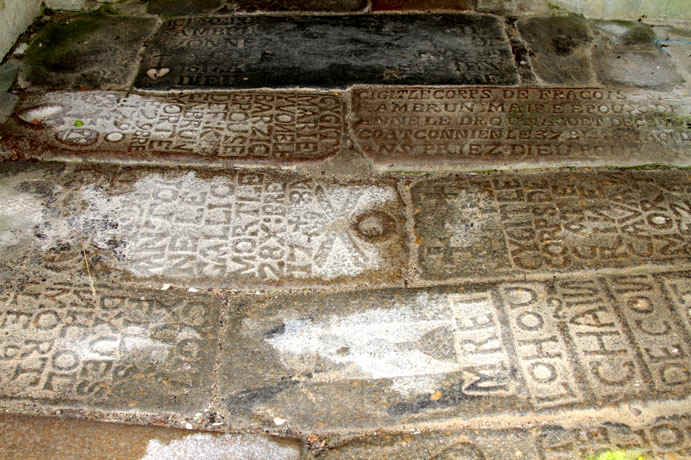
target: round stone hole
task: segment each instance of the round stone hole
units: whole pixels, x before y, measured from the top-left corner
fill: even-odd
[[[395,228],[395,221],[391,216],[384,212],[380,211],[373,211],[359,216],[355,225],[355,230],[361,238],[368,241],[377,242],[386,240],[390,238]]]

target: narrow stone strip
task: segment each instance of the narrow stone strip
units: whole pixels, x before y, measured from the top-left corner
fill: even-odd
[[[379,170],[409,171],[468,170],[539,168],[558,166],[630,166],[653,163],[683,166],[691,166],[691,134],[688,123],[691,116],[688,97],[648,92],[597,88],[413,87],[358,86],[352,89],[353,111],[351,122],[352,133],[362,151],[375,162]]]
[[[332,446],[319,458],[350,459],[373,458],[419,458],[434,459],[459,458],[477,460],[537,459],[544,460],[566,460],[592,458],[629,458],[654,458],[660,460],[674,460],[691,455],[691,415],[675,415],[668,417],[662,417],[653,423],[638,427],[629,421],[570,428],[558,425],[552,425],[501,430],[489,430],[483,429],[458,432],[434,432],[415,435],[405,434],[372,435],[349,439]]]
[[[620,406],[625,403],[687,398],[691,388],[689,355],[691,348],[688,325],[689,271],[675,271],[655,276],[642,274],[572,277],[558,277],[546,282],[512,281],[456,287],[377,291],[232,300],[226,320],[229,328],[225,335],[220,391],[230,414],[231,426],[256,423],[273,426],[277,418],[293,429],[331,431],[368,429],[418,423],[469,421],[476,418],[552,415],[568,418],[569,411]],[[667,288],[678,291],[683,298],[666,296]]]
[[[416,247],[418,268],[422,280],[444,280],[537,274],[548,276],[554,273],[598,269],[620,269],[641,266],[666,266],[691,263],[690,229],[691,225],[691,176],[688,171],[558,172],[535,174],[466,175],[442,180],[421,181],[411,187],[414,210]]]
[[[335,87],[342,87],[356,83],[419,84],[512,84],[518,81],[510,47],[501,23],[495,16],[450,14],[445,15],[268,16],[225,16],[170,19],[164,23],[147,49],[135,85],[139,88],[166,90],[180,88]]]
[[[98,259],[87,274],[97,281],[110,278],[112,271],[157,285],[166,284],[244,289],[296,286],[336,287],[350,285],[385,286],[398,285],[407,255],[402,234],[403,209],[394,184],[320,182],[300,175],[286,175],[257,171],[231,171],[219,173],[172,169],[78,167],[47,163],[37,164],[1,164],[0,185],[6,205],[0,211],[4,225],[0,230],[0,246],[4,251],[4,259],[0,266],[0,275],[11,280],[42,269],[49,273],[82,271],[84,251]]]

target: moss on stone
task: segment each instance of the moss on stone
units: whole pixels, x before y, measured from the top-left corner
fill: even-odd
[[[41,30],[31,44],[26,53],[26,59],[29,64],[35,67],[43,67],[50,72],[65,72],[74,70],[74,65],[76,54],[80,53],[75,45],[82,41],[99,28],[111,17],[116,13],[112,8],[104,6],[92,12],[78,15],[61,22],[49,24]]]
[[[612,449],[600,452],[594,456],[588,457],[588,460],[646,460],[646,458],[641,451],[635,450],[631,450]]]

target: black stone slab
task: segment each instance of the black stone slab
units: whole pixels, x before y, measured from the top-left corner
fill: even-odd
[[[367,0],[231,0],[150,0],[148,7],[148,13],[169,17],[176,16],[187,16],[205,14],[233,14],[237,12],[272,11],[308,11],[331,12],[352,12],[364,9],[367,4]]]
[[[355,83],[490,84],[504,85],[516,83],[517,77],[512,54],[500,21],[491,16],[450,14],[444,15],[311,16],[293,17],[248,16],[180,18],[166,21],[153,39],[145,55],[134,86],[147,89],[285,87],[303,86],[340,87]]]

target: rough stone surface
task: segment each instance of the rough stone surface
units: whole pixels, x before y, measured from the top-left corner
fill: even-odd
[[[372,5],[372,9],[376,11],[407,10],[470,10],[474,8],[475,4],[475,0],[416,0],[412,1],[408,0],[373,0]]]
[[[19,97],[5,92],[0,92],[0,124],[4,123],[11,116],[14,111],[15,107],[19,100]],[[0,135],[0,151],[5,151],[2,145],[2,135]]]
[[[471,276],[497,276],[520,273],[550,273],[570,270],[630,267],[653,264],[688,263],[691,259],[689,240],[691,220],[689,171],[658,172],[563,172],[537,174],[473,175],[438,181],[423,181],[411,187],[415,218],[418,262],[422,277],[429,280],[440,280]]]
[[[689,272],[679,271],[653,275],[617,275],[563,279],[556,277],[549,281],[506,281],[485,285],[440,288],[354,292],[339,294],[233,300],[226,322],[228,329],[223,340],[221,396],[230,412],[231,427],[248,422],[270,425],[276,416],[296,430],[332,430],[394,426],[399,424],[519,414],[554,413],[554,409],[615,406],[624,402],[688,397],[691,386],[688,357],[691,349],[688,332]]]
[[[631,19],[635,20],[640,18],[677,20],[686,18],[691,20],[691,12],[687,0],[669,0],[665,1],[653,0],[553,0],[555,4],[574,12],[588,17],[610,19],[614,18]]]
[[[139,53],[145,39],[153,33],[156,23],[155,18],[131,18],[112,15],[99,11],[52,23],[42,29],[33,41],[25,56],[25,65],[20,74],[20,84],[25,87],[49,89],[115,89],[127,87],[135,75]]]
[[[642,426],[631,425],[630,420],[577,428],[568,428],[558,425],[550,425],[520,429],[494,430],[470,430],[458,432],[435,432],[416,435],[402,433],[386,434],[347,439],[331,446],[323,458],[332,459],[392,458],[401,459],[450,459],[489,460],[524,459],[567,460],[591,458],[609,451],[622,456],[612,458],[653,458],[657,460],[677,460],[691,455],[691,438],[688,433],[691,426],[691,417],[687,415],[660,418],[653,423]]]
[[[518,29],[532,51],[530,57],[534,69],[537,75],[542,81],[552,84],[587,85],[593,81],[593,74],[590,59],[590,51],[591,33],[585,20],[576,16],[564,17],[532,17],[518,21]]]
[[[7,460],[22,460],[30,458],[89,459],[120,459],[175,460],[198,458],[213,460],[230,460],[240,458],[249,460],[276,459],[297,459],[300,455],[300,445],[282,440],[260,436],[240,435],[223,435],[203,433],[193,433],[183,430],[101,423],[66,419],[2,415],[0,419],[0,456]]]
[[[367,0],[241,0],[150,0],[148,8],[149,13],[165,16],[180,16],[206,14],[210,13],[219,14],[233,14],[237,12],[276,11],[287,11],[350,12],[362,10],[367,6]]]
[[[15,123],[3,130],[8,149],[26,157],[102,161],[196,164],[227,167],[239,163],[291,166],[299,162],[319,160],[340,153],[344,131],[345,105],[339,92],[254,92],[168,94],[164,96],[142,95],[120,92],[62,92],[27,98],[18,109]]]
[[[353,83],[470,84],[511,84],[517,81],[512,54],[500,22],[495,17],[455,14],[449,15],[299,16],[258,16],[208,17],[166,20],[147,51],[135,83],[138,88],[163,89],[174,88],[299,86],[342,87]]]
[[[1,397],[19,400],[31,400],[64,406],[84,406],[128,410],[134,408],[155,411],[195,411],[205,408],[210,401],[211,375],[215,357],[219,307],[215,298],[201,295],[176,296],[160,291],[152,291],[95,282],[91,284],[83,278],[61,282],[27,282],[17,286],[5,286],[0,292],[0,342],[2,386],[0,392]]]
[[[2,0],[0,3],[0,62],[14,44],[16,40],[39,14],[41,2],[40,0]]]
[[[141,280],[185,285],[247,289],[256,286],[365,284],[370,286],[389,285],[400,279],[405,258],[402,207],[396,188],[388,184],[322,182],[296,175],[282,175],[259,171],[230,171],[219,173],[183,170],[82,167],[41,166],[0,164],[4,170],[0,183],[7,205],[0,212],[4,225],[0,234],[0,246],[6,254],[0,268],[0,275],[16,277],[22,266],[18,261],[37,257],[42,265],[48,264],[51,256],[62,253],[67,270],[76,258],[79,270],[83,244],[98,255],[102,264],[110,270],[117,269]],[[95,269],[92,274],[98,281],[103,275]]]
[[[685,82],[677,70],[672,58],[664,52],[662,47],[655,46],[656,35],[652,27],[637,22],[613,21],[598,21],[595,28],[600,38],[598,46],[593,50],[593,61],[599,79],[603,84],[656,89],[669,89]]]
[[[352,104],[351,131],[361,151],[374,160],[377,169],[405,171],[450,169],[454,171],[579,165],[594,166],[632,166],[651,163],[659,163],[682,166],[691,165],[691,139],[686,120],[691,112],[691,98],[682,94],[667,94],[587,88],[419,87],[358,87],[352,89]]]

